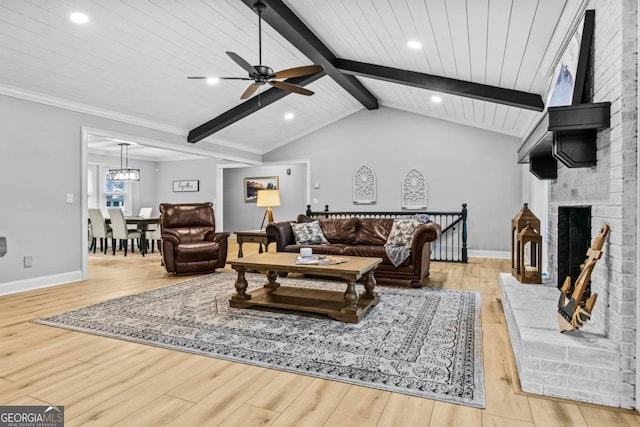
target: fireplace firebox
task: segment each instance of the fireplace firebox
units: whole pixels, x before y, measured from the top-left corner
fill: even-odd
[[[558,207],[558,242],[557,246],[558,254],[557,258],[558,268],[557,287],[561,288],[567,276],[571,277],[571,282],[574,283],[580,274],[580,266],[585,260],[587,251],[591,242],[591,206],[573,206],[571,207]],[[589,287],[585,293],[584,298],[588,298],[591,293]]]

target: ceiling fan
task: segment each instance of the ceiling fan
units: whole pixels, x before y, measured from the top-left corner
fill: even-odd
[[[323,66],[317,64],[286,69],[274,73],[272,68],[262,65],[261,24],[262,19],[261,16],[267,6],[263,3],[259,1],[254,4],[253,9],[259,16],[259,65],[252,66],[245,60],[234,52],[227,51],[226,54],[236,63],[248,72],[248,77],[218,77],[218,79],[231,80],[253,80],[253,82],[244,92],[240,98],[246,99],[253,95],[260,86],[267,84],[282,90],[309,96],[314,94],[314,92],[298,85],[278,80],[315,74],[324,70]],[[207,79],[210,77],[186,77],[189,79]]]

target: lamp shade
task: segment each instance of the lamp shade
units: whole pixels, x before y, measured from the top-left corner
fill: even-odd
[[[267,207],[280,206],[280,197],[279,190],[260,190],[257,192],[257,196],[256,207]]]

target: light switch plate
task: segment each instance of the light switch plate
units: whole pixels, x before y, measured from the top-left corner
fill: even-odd
[[[74,196],[73,193],[67,193],[66,196],[66,203],[68,204],[72,204],[74,200]]]

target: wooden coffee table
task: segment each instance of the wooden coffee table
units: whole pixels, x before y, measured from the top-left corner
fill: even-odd
[[[330,265],[296,265],[296,257],[300,254],[279,252],[271,253],[267,252],[242,258],[234,259],[227,261],[237,273],[235,285],[237,293],[230,298],[230,306],[236,308],[245,308],[256,306],[272,307],[327,314],[332,318],[345,322],[358,323],[364,316],[370,307],[375,306],[379,301],[379,296],[374,291],[376,283],[373,273],[376,267],[382,262],[382,258],[343,256],[339,258],[349,259],[345,263]],[[339,278],[346,282],[345,292],[322,289],[316,289],[282,286],[276,281],[278,273],[298,273]],[[263,287],[250,292],[246,292],[248,284],[244,275],[247,270],[265,270],[268,281]],[[356,281],[364,276],[364,292],[359,296],[355,288]]]

